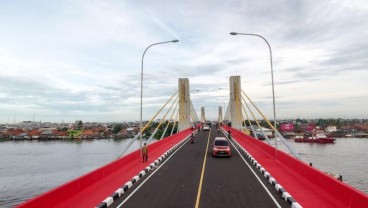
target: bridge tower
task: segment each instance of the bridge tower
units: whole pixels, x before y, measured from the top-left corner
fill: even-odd
[[[218,114],[219,112],[218,118],[218,122],[220,122],[218,123],[223,122],[222,113],[222,106],[219,106],[218,109]]]
[[[230,110],[231,122],[231,126],[236,129],[241,130],[242,126],[242,111],[241,92],[241,83],[240,76],[231,76],[230,79]]]
[[[178,124],[179,131],[181,131],[191,127],[190,120],[190,105],[189,86],[189,79],[187,78],[179,78],[178,86],[179,88],[179,126]]]
[[[225,111],[224,119],[223,120],[227,122],[228,121],[230,121],[230,107],[231,105],[230,100],[226,108],[224,109]]]
[[[201,121],[202,123],[206,123],[205,111],[205,107],[201,107]]]

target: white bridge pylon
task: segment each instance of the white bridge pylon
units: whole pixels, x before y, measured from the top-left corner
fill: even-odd
[[[205,107],[201,107],[201,121],[202,123],[206,123],[207,119],[206,121],[205,112]]]
[[[218,122],[222,122],[225,120],[231,121],[231,126],[239,130],[242,128],[242,113],[241,90],[241,83],[240,76],[231,76],[229,82],[230,80],[230,98],[228,106],[223,120],[222,115],[222,108],[220,105],[218,108]],[[181,131],[191,127],[193,123],[199,121],[198,117],[196,113],[192,101],[191,103],[190,95],[189,78],[179,78],[179,84],[178,82],[179,92],[179,131]],[[205,107],[201,107],[201,114],[200,121],[203,123],[207,122],[205,114]]]
[[[237,129],[243,132],[242,119],[243,121],[242,110],[242,99],[241,92],[242,94],[240,76],[230,76],[230,97],[229,104],[226,111],[224,122],[230,118],[231,124],[232,127]],[[191,109],[193,109],[193,105],[190,99],[189,90],[189,78],[180,78],[179,81],[179,131],[181,131],[191,127],[193,124],[193,118],[199,118],[196,116],[191,116]],[[282,143],[289,149],[296,158],[301,159],[299,153],[292,148],[292,147],[285,139],[260,111],[256,108],[257,110],[274,130],[277,137],[281,139]],[[201,107],[201,120],[206,122],[204,107]],[[219,120],[220,120],[222,113],[221,107],[219,107]],[[249,124],[253,132],[255,132],[250,122],[248,117]],[[242,93],[248,98],[250,102],[254,105],[254,104],[244,92]],[[254,116],[254,119],[259,127],[260,126]],[[267,141],[267,135],[263,132]],[[250,110],[247,104],[245,103],[249,110]],[[247,115],[245,110],[244,109],[245,115]],[[190,120],[192,117],[192,121]]]
[[[221,123],[223,122],[222,113],[222,106],[219,106],[218,109],[218,122]]]
[[[190,98],[189,91],[190,93],[189,86],[189,79],[187,78],[179,78],[179,84],[178,82],[179,92],[179,126],[178,124],[179,131],[182,131],[191,127],[190,116],[191,103]]]
[[[240,76],[231,76],[230,79],[230,103],[229,101],[230,112],[231,126],[236,129],[241,130],[242,126],[242,117],[243,119],[242,112],[241,92],[241,83]]]

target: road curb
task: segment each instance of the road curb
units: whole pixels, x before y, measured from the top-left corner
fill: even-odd
[[[129,181],[127,182],[108,197],[96,206],[94,207],[97,208],[106,208],[110,206],[115,201],[118,199],[138,181],[145,175],[149,172],[151,171],[167,157],[175,150],[185,142],[189,137],[189,136],[182,141],[171,148],[162,155],[148,166],[144,169],[141,171]]]

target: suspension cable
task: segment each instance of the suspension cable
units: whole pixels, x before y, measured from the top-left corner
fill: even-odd
[[[247,103],[244,99],[242,96],[242,98],[243,100],[249,110],[253,116],[254,120],[255,118],[255,122],[256,122],[258,127],[260,128],[261,132],[265,138],[268,144],[269,143],[271,146],[271,142],[267,135],[264,131],[262,127],[259,123],[257,119],[255,117],[253,113],[250,109],[249,105]],[[254,128],[252,128],[253,132],[253,134],[258,140],[258,138],[254,130]]]
[[[247,103],[244,98],[243,96],[242,98],[245,104],[252,116],[256,123],[259,128],[260,126],[260,125],[258,121],[252,111]],[[254,129],[253,125],[250,125],[252,129],[253,133],[253,135],[257,140],[258,138]],[[250,124],[250,121],[249,122]]]
[[[246,94],[243,90],[242,92],[247,98],[258,112],[265,120],[270,127],[271,127],[273,131],[276,131],[275,127],[274,127],[264,115],[258,108],[251,100]]]
[[[249,122],[249,126],[252,130],[254,133],[254,130],[249,118],[248,114],[244,107],[244,105],[242,105],[243,110],[247,118],[248,124]],[[245,104],[245,101],[243,97],[242,98],[242,99],[244,102]],[[244,122],[245,124],[245,120],[244,118]],[[254,136],[258,139],[256,136],[256,135]]]
[[[245,110],[243,103],[241,102],[242,111],[244,111],[245,114],[247,118],[248,122],[249,123],[250,123],[249,120],[247,113]],[[244,121],[244,126],[246,129],[247,130],[246,120],[242,112],[242,121],[243,123]],[[243,97],[240,98],[244,101]]]
[[[135,135],[131,142],[130,142],[118,157],[119,158],[123,155],[124,155],[127,150],[131,147],[134,142],[142,133],[143,136],[143,131],[148,127],[155,118],[164,108],[172,99],[178,92],[177,90],[174,94],[164,105],[147,124],[142,129],[137,135]]]
[[[193,121],[198,122],[199,120],[196,110],[194,107],[192,100],[190,100],[190,110],[191,108],[190,113],[191,116]]]
[[[225,117],[224,115],[224,120],[230,120],[230,104],[231,100],[229,100],[228,105],[226,106]]]
[[[254,114],[247,103],[244,99],[242,96],[242,98],[243,100],[248,109],[256,123],[258,124],[256,125],[260,127],[260,125]]]
[[[243,105],[243,109],[246,115],[249,126],[252,126],[252,124],[248,115],[248,113],[247,113],[245,108],[244,107]]]
[[[177,115],[176,113],[175,119],[173,123],[173,125],[170,136],[173,135],[174,129],[176,125],[176,120],[178,119],[179,111],[178,109],[177,111]]]
[[[141,132],[145,132],[144,131],[152,122],[156,117],[166,106],[178,92],[177,90],[172,97],[163,105],[165,106],[162,106],[162,107],[154,116],[144,127],[145,128],[142,128]]]
[[[179,96],[176,96],[175,100],[174,100],[169,109],[164,115],[158,126],[156,128],[154,132],[150,137],[147,143],[150,143],[152,139],[157,132],[157,131],[165,120],[165,119],[167,115],[171,110],[174,104],[174,102],[175,104]]]
[[[160,139],[160,140],[163,139],[163,138],[165,135],[168,128],[170,124],[170,122],[167,122],[167,124],[163,133]],[[179,103],[178,101],[173,111],[169,120],[172,120],[173,116],[176,111],[177,107]]]
[[[264,115],[251,100],[244,92],[245,91],[242,91],[243,93],[256,109],[268,124],[274,130],[275,134],[275,142],[277,137],[278,136],[285,145],[296,158],[301,160],[301,158],[298,152],[290,145],[288,141],[285,140],[285,139],[277,130],[269,121]],[[277,155],[277,152],[276,153]]]

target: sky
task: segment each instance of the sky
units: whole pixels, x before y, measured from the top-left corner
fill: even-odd
[[[205,107],[207,119],[216,119],[218,106],[227,106],[229,99],[229,76],[241,76],[242,89],[268,118],[273,118],[271,70],[269,49],[265,41],[255,36],[229,35],[230,32],[261,34],[270,44],[272,51],[276,112],[277,119],[316,118],[368,118],[368,4],[363,0],[310,0],[306,1],[286,0],[234,0],[222,1],[216,0],[139,1],[98,0],[30,1],[0,1],[0,123],[9,123],[27,121],[73,122],[79,120],[86,122],[109,122],[138,121],[140,117],[140,93],[141,63],[144,50],[151,44],[178,39],[179,43],[170,43],[153,46],[146,53],[144,59],[143,104],[143,119],[150,119],[177,90],[179,78],[189,78],[191,99],[195,108]]]

